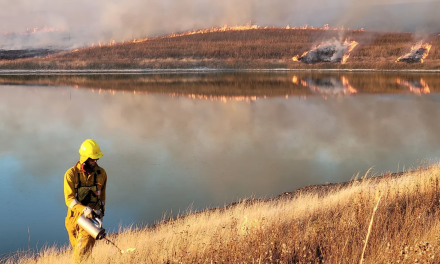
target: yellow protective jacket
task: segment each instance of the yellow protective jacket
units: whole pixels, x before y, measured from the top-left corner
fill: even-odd
[[[67,217],[72,217],[81,215],[82,212],[86,205],[82,205],[76,198],[76,188],[78,185],[78,173],[81,182],[81,186],[88,186],[93,185],[94,181],[94,174],[96,174],[96,181],[98,189],[98,197],[101,202],[94,206],[88,205],[92,207],[92,209],[101,209],[104,213],[105,209],[106,191],[107,175],[105,170],[101,166],[95,165],[94,172],[87,176],[84,172],[82,172],[80,163],[78,161],[75,166],[67,170],[64,177],[64,190],[65,202],[68,208]]]

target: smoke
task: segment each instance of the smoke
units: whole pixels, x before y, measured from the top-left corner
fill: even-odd
[[[90,1],[80,0],[76,1],[22,0],[4,0],[0,12],[0,48],[16,48],[22,46],[55,46],[70,47],[114,40],[118,42],[142,37],[164,35],[172,33],[227,25],[243,25],[251,21],[261,26],[301,26],[305,24],[318,27],[328,23],[332,26],[339,26],[383,30],[400,30],[426,32],[440,31],[440,18],[435,10],[440,7],[438,1],[400,1],[390,0],[378,1],[344,0],[332,1],[316,0],[304,1],[296,0],[292,1],[286,0],[265,1],[249,0],[240,1],[226,0],[222,1],[206,0],[160,0],[102,0]],[[58,32],[36,34],[25,36],[18,34],[25,32],[27,28],[42,28],[46,26],[63,30]],[[15,37],[6,37],[2,32],[16,32]]]
[[[431,45],[427,43],[422,45],[422,41],[413,46],[411,52],[397,59],[398,63],[399,62],[416,63],[421,62],[423,63],[424,58],[426,58],[432,45]]]
[[[316,63],[321,62],[339,62],[344,63],[343,59],[344,55],[349,55],[349,53],[357,44],[357,42],[346,42],[342,44],[341,42],[335,39],[333,39],[324,43],[323,43],[317,47],[298,58],[299,57],[294,57],[294,61],[301,61],[308,64]]]

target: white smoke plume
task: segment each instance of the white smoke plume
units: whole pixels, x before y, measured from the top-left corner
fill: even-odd
[[[239,2],[231,0],[218,1],[210,0],[102,0],[88,1],[82,0],[72,1],[62,0],[58,1],[42,0],[2,0],[0,11],[0,49],[17,48],[21,46],[60,46],[69,47],[87,45],[100,41],[105,42],[113,40],[117,42],[149,36],[165,35],[171,33],[228,25],[244,25],[250,21],[261,26],[301,26],[305,24],[318,27],[328,23],[332,26],[386,30],[404,30],[428,32],[439,31],[440,17],[436,14],[440,6],[440,1],[402,0],[367,1],[355,0],[339,0],[335,1],[315,0],[306,1],[294,0],[244,0]],[[44,28],[45,26],[65,30],[56,32],[24,36],[19,34],[34,28]],[[5,36],[4,32],[13,32],[17,34],[14,38]]]
[[[292,59],[295,61],[301,61],[308,64],[316,63],[321,62],[338,62],[345,63],[344,56],[349,55],[350,52],[358,43],[354,41],[352,42],[348,42],[346,41],[343,43],[335,39],[333,39],[322,43],[317,47],[314,48],[308,52],[304,53],[301,57],[297,56]]]

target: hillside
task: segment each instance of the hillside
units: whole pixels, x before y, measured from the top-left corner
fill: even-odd
[[[114,247],[101,241],[97,243],[91,259],[85,263],[348,263],[440,263],[439,246],[440,223],[439,198],[439,184],[440,170],[437,164],[429,169],[397,174],[390,174],[379,177],[365,178],[347,183],[308,187],[292,193],[286,193],[276,199],[262,200],[245,200],[227,207],[196,213],[189,212],[185,217],[163,219],[154,226],[142,228],[129,228],[109,236],[121,249],[136,248],[134,252],[120,255]],[[23,252],[10,256],[4,263],[68,263],[71,256],[71,250],[65,247],[44,247],[39,253]]]
[[[440,36],[434,35],[416,36],[410,33],[336,30],[312,29],[258,28],[257,29],[174,35],[143,40],[136,43],[132,41],[119,44],[110,44],[81,49],[44,58],[22,59],[12,61],[0,60],[0,69],[124,69],[147,68],[161,69],[184,68],[198,68],[203,67],[223,69],[287,68],[292,69],[404,69],[440,69]],[[334,63],[324,63],[308,64],[293,61],[292,56],[300,55],[323,42],[331,40],[333,38],[341,41],[348,40],[353,40],[359,43],[352,51],[346,64]],[[397,58],[410,52],[412,45],[421,40],[430,43],[432,47],[424,63],[415,63],[395,62]]]

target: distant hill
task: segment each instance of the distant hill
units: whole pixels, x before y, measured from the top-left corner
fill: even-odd
[[[159,69],[182,68],[199,68],[203,67],[225,69],[266,68],[275,68],[342,69],[440,69],[440,37],[436,34],[417,36],[409,33],[349,30],[297,29],[273,28],[260,28],[248,30],[203,33],[153,38],[138,43],[128,42],[121,44],[111,44],[81,49],[43,58],[23,59],[12,61],[0,61],[0,69],[119,69],[150,68]],[[317,45],[334,38],[341,41],[346,39],[355,41],[359,43],[351,53],[346,64],[336,63],[325,63],[307,64],[292,61],[293,56],[300,55]],[[409,52],[414,44],[420,40],[431,43],[432,47],[424,63],[396,63],[397,58]]]

